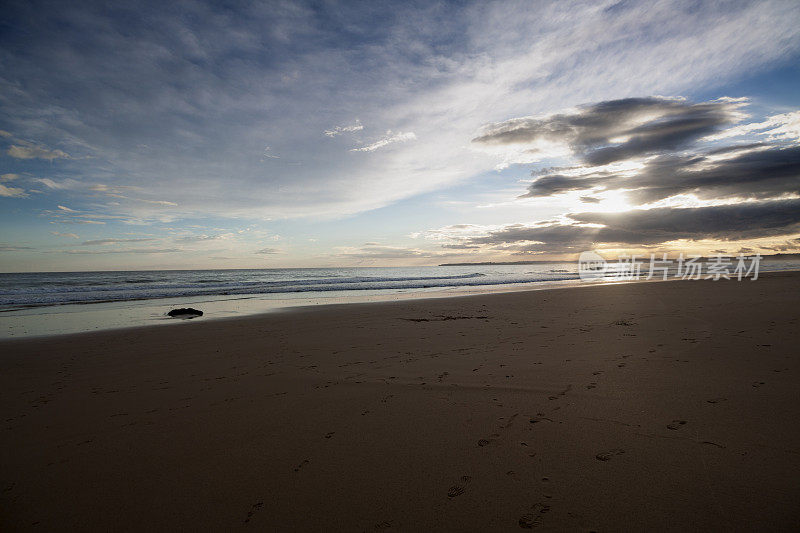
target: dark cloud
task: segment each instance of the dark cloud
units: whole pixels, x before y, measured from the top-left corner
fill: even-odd
[[[581,196],[580,198],[581,202],[586,203],[600,203],[602,200],[599,198],[588,196]]]
[[[608,190],[630,189],[629,197],[638,204],[652,202],[680,194],[692,194],[701,199],[733,198],[752,199],[763,199],[800,194],[800,146],[786,147],[776,146],[765,148],[761,145],[756,149],[742,150],[727,159],[715,160],[711,157],[721,152],[689,155],[664,155],[651,159],[642,169],[632,173],[628,171],[613,172],[605,171],[595,172],[577,178],[557,173],[541,176],[532,183],[523,197],[545,197],[569,191],[600,189]]]
[[[554,224],[543,226],[511,225],[483,236],[467,239],[464,243],[470,245],[514,245],[523,244],[526,251],[572,251],[603,244],[650,246],[680,239],[694,240],[715,239],[724,241],[787,235],[800,233],[800,199],[791,199],[730,205],[689,208],[662,208],[646,210],[635,210],[619,213],[578,213],[567,215],[575,224]],[[583,224],[593,224],[602,226],[588,226]]]
[[[553,115],[542,118],[529,117],[513,119],[491,125],[472,142],[491,145],[524,144],[545,141],[566,145],[588,165],[602,165],[635,157],[676,150],[737,121],[739,117],[737,110],[743,103],[732,100],[719,100],[695,104],[683,100],[653,97],[613,100],[580,107],[575,113]]]
[[[769,250],[777,252],[781,252],[794,251],[800,248],[800,238],[795,238],[779,244],[774,244],[767,246],[763,246],[763,248]]]
[[[520,196],[520,198],[533,197],[541,197],[550,196],[567,192],[579,190],[589,190],[600,187],[609,188],[614,188],[609,186],[615,182],[616,175],[608,172],[597,172],[584,177],[577,177],[561,174],[555,174],[545,175],[538,178],[528,187],[528,192]]]
[[[584,223],[602,224],[611,230],[635,232],[641,234],[643,243],[652,243],[684,238],[689,239],[717,239],[726,240],[763,237],[797,232],[800,221],[800,199],[783,200],[691,208],[661,208],[646,210],[634,210],[621,213],[576,213],[567,216],[577,222]]]

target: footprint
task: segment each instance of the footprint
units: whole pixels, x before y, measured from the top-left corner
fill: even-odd
[[[544,514],[548,513],[550,506],[539,503],[535,503],[530,509],[529,512],[521,516],[518,521],[519,527],[526,529],[531,529],[540,525]]]
[[[766,384],[763,382],[753,382],[752,385],[752,387],[756,388],[761,387],[759,386]]]
[[[334,432],[330,432],[325,435],[326,440],[327,439],[329,439],[336,433]]]
[[[254,504],[253,504],[250,510],[251,511],[248,511],[246,519],[245,518],[244,523],[249,523],[250,520],[255,513],[263,507],[264,503],[263,501],[260,501]]]
[[[310,463],[310,461],[306,459],[297,466],[294,469],[295,472],[297,472],[301,470],[304,466]]]
[[[466,487],[470,482],[472,478],[465,475],[460,478],[461,484],[451,486],[448,491],[448,497],[451,498],[457,497],[465,492]]]
[[[715,398],[707,400],[708,403],[714,404],[722,402],[727,400],[727,398],[723,398],[721,397],[719,398]]]
[[[596,382],[591,382],[590,384],[586,386],[587,389],[591,389],[596,388],[597,384]]]
[[[674,420],[669,425],[668,423],[667,428],[671,430],[677,430],[687,423],[686,421],[682,420]]]
[[[615,455],[620,455],[626,452],[622,449],[613,449],[606,452],[599,453],[596,455],[596,459],[602,461],[607,461],[611,459]]]
[[[490,444],[490,441],[486,439],[480,439],[478,442],[478,446],[481,447],[488,446],[486,445]]]

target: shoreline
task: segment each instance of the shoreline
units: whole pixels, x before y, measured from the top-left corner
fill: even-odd
[[[208,295],[178,298],[145,299],[103,302],[87,302],[31,307],[0,312],[0,320],[6,323],[4,329],[0,330],[0,343],[18,339],[42,338],[105,331],[117,331],[135,328],[176,325],[187,321],[167,317],[166,312],[172,308],[205,306],[204,316],[190,320],[196,323],[254,317],[297,309],[311,309],[323,306],[339,306],[453,298],[534,291],[565,290],[586,287],[652,282],[688,281],[674,278],[664,280],[584,281],[578,279],[508,284],[472,285],[449,287],[433,287],[428,290],[411,289],[394,292],[351,291],[346,295],[331,294],[310,298],[301,293],[291,293],[294,297],[275,298],[273,294],[233,295]],[[796,272],[800,270],[761,271],[759,277]],[[63,317],[75,312],[74,327],[64,325]],[[38,329],[38,333],[10,332],[11,328],[22,329],[29,328]],[[92,312],[96,320],[94,329],[85,329],[85,323],[92,323]],[[108,317],[105,311],[115,311],[119,316]],[[739,283],[750,281],[722,280],[718,283],[732,282]],[[57,324],[52,321],[61,319]]]
[[[800,520],[796,504],[800,496],[800,407],[797,403],[800,277],[799,273],[774,273],[755,282],[633,283],[424,300],[323,306],[166,328],[150,327],[5,341],[0,359],[0,409],[5,437],[0,443],[0,528],[10,531],[185,529],[404,530],[517,530],[531,524],[543,530],[791,530]]]
[[[633,281],[585,282],[576,279],[507,284],[468,285],[449,287],[432,287],[428,289],[407,289],[374,291],[370,290],[350,291],[341,295],[332,290],[322,296],[310,297],[302,293],[284,293],[280,299],[273,294],[232,295],[205,295],[188,297],[127,300],[62,304],[31,307],[0,312],[0,320],[21,322],[16,327],[38,327],[42,333],[11,335],[6,331],[0,331],[0,343],[8,340],[78,334],[96,331],[112,331],[143,327],[174,325],[185,321],[166,317],[166,312],[172,308],[202,306],[213,311],[191,321],[198,323],[266,315],[298,308],[303,309],[340,305],[375,304],[416,300],[443,299],[518,292],[564,289],[611,284],[644,282],[644,280]],[[87,323],[86,314],[101,312],[112,310],[124,315],[110,325],[100,322],[94,330],[48,331],[43,317],[50,315],[56,318],[72,313],[79,315],[74,322],[81,324]],[[128,326],[121,322],[137,322]]]

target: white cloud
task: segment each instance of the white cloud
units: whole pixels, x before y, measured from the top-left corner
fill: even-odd
[[[68,238],[79,239],[78,235],[74,233],[63,233],[55,231],[51,231],[50,233],[55,236],[63,237]]]
[[[66,206],[58,205],[57,208],[62,211],[70,213],[74,213],[79,212],[75,210],[67,207]]]
[[[389,245],[385,245],[375,242],[368,242],[359,247],[341,247],[337,255],[341,257],[348,257],[366,259],[417,259],[446,257],[456,255],[452,253],[427,250],[423,249]]]
[[[113,238],[105,238],[107,239],[102,239],[86,241],[80,244],[87,246],[100,245],[108,245],[124,243],[143,242],[150,242],[156,240],[152,238],[129,238],[125,239]]]
[[[20,146],[18,145],[12,145],[7,149],[7,154],[13,158],[22,159],[39,159],[52,160],[61,158],[70,159],[70,155],[60,149],[51,150],[41,146],[33,145]]]
[[[360,148],[355,148],[350,151],[357,152],[371,152],[379,149],[393,143],[409,141],[410,140],[416,140],[416,135],[412,132],[402,132],[394,133],[390,130],[388,130],[384,137],[375,142]]]
[[[9,245],[0,243],[0,252],[17,251],[32,250],[33,248],[29,246]]]
[[[151,204],[171,207],[175,207],[179,205],[178,204],[174,202],[163,200],[156,200],[138,199],[134,198],[134,200],[136,200],[147,203]]]
[[[73,249],[59,251],[62,253],[80,255],[92,255],[115,254],[156,254],[177,253],[182,251],[181,249],[173,248],[131,248],[129,249],[90,250]]]
[[[792,112],[774,115],[767,117],[764,121],[744,124],[729,128],[715,135],[706,137],[704,140],[712,141],[745,135],[753,133],[766,136],[768,140],[772,141],[777,140],[796,141],[800,140],[800,111]]]
[[[324,131],[324,134],[329,137],[334,137],[340,134],[345,133],[351,133],[363,130],[363,126],[360,121],[361,120],[356,119],[354,124],[350,125],[342,126],[337,126],[331,129]]]
[[[0,184],[0,196],[4,197],[19,198],[23,198],[29,196],[23,189],[14,187],[10,187]]]
[[[263,151],[261,156],[266,158],[273,159],[280,159],[280,156],[275,154],[270,153],[271,149],[270,146],[266,146]]]
[[[67,179],[60,181],[56,181],[49,178],[34,178],[32,181],[39,183],[45,186],[50,189],[55,190],[66,190],[73,189],[79,186],[81,184],[75,180],[71,179]]]
[[[15,180],[19,178],[19,174],[8,173],[0,175],[0,182],[7,182]]]
[[[230,239],[233,235],[230,233],[224,234],[208,235],[206,234],[186,236],[175,238],[175,242],[188,243],[197,243],[204,242],[225,240]]]

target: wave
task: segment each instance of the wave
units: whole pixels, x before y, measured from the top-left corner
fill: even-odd
[[[494,285],[548,281],[559,281],[578,278],[575,276],[563,276],[541,275],[534,277],[524,276],[498,277],[475,272],[467,274],[440,276],[395,276],[387,277],[365,276],[342,278],[319,278],[266,281],[250,280],[238,282],[221,282],[216,285],[202,284],[197,281],[136,287],[117,286],[113,287],[86,286],[81,289],[63,286],[61,291],[56,292],[51,289],[44,291],[5,292],[0,294],[0,307],[34,307],[78,303],[87,303],[182,297],[224,295],[259,295],[344,291],[422,289],[467,286]]]
[[[261,287],[266,288],[308,285],[376,283],[388,283],[414,281],[416,280],[425,281],[469,279],[486,276],[481,273],[472,273],[467,275],[437,276],[390,277],[376,277],[372,276],[341,278],[310,278],[288,279],[272,281],[264,281],[256,279],[233,280],[227,279],[218,280],[212,279],[186,280],[176,283],[161,283],[155,286],[146,284],[146,281],[135,282],[142,287],[120,287],[121,284],[135,284],[129,280],[119,280],[115,282],[76,284],[72,282],[61,283],[60,292],[139,290],[147,291],[156,288],[164,290],[183,289],[192,289],[198,284],[205,285],[215,283],[217,290],[235,289],[239,287]],[[44,287],[41,283],[36,286],[22,286],[0,291],[0,297],[13,294],[48,293],[56,292],[52,286]]]

